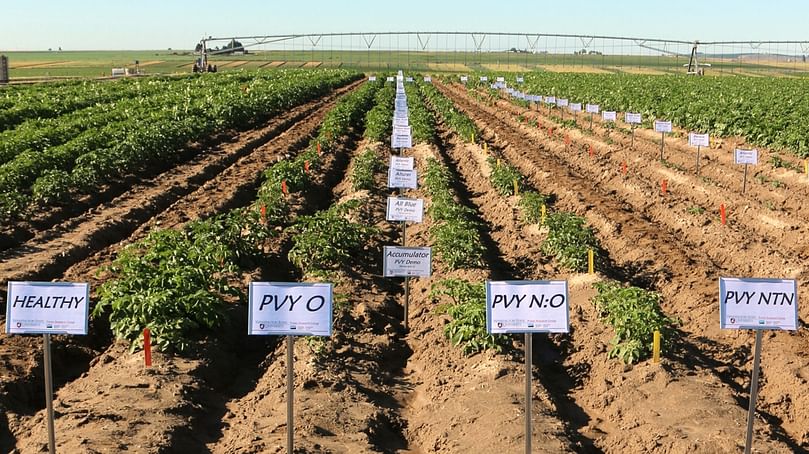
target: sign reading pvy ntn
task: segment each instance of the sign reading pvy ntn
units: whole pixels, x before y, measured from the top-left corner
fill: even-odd
[[[798,316],[798,309],[797,284],[795,280],[785,279],[726,278],[720,278],[720,329],[768,329],[797,330]]]
[[[487,281],[486,286],[487,332],[494,334],[547,332],[560,333],[569,333],[569,302],[567,281]]]
[[[86,335],[88,331],[89,287],[87,283],[20,282],[19,282],[10,281],[8,285],[6,311],[6,334],[55,334]]]
[[[431,247],[411,247],[385,246],[383,249],[384,258],[383,263],[383,277],[401,277],[412,276],[429,277],[431,274]]]
[[[332,283],[289,283],[267,282],[251,282],[249,286],[249,310],[248,335],[297,335],[330,336],[332,327]]]

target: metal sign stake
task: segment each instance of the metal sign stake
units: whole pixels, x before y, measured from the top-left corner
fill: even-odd
[[[743,186],[742,193],[743,195],[746,191],[746,187],[748,172],[748,164],[746,164],[745,163],[744,167]]]
[[[700,146],[697,146],[696,166],[696,175],[699,176],[700,174]]]
[[[665,132],[661,132],[661,139],[660,156],[660,160],[663,161],[664,159],[664,146]]]
[[[532,333],[528,332],[525,335],[525,454],[530,454],[532,450]]]
[[[760,366],[760,361],[762,337],[763,330],[757,329],[756,331],[754,361],[751,382],[749,407],[748,414],[746,440],[744,454],[750,454],[752,447],[753,427],[755,412],[758,390],[758,381]]]
[[[287,335],[287,454],[293,454],[294,444],[294,369],[293,365],[294,357],[294,336],[291,335]]]
[[[45,387],[47,415],[48,439],[48,449],[50,454],[55,454],[55,439],[54,420],[53,397],[52,361],[51,358],[51,341],[50,334],[43,334],[44,363]]]

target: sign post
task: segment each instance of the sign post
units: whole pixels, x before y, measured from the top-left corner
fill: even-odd
[[[625,122],[630,124],[631,130],[631,142],[630,149],[634,149],[634,137],[635,139],[634,133],[635,125],[640,124],[642,119],[641,114],[639,113],[625,112]]]
[[[720,329],[751,329],[756,331],[753,369],[751,378],[750,393],[744,453],[750,454],[752,449],[753,426],[758,389],[762,336],[763,330],[784,330],[795,331],[798,327],[798,302],[797,281],[790,279],[728,278],[719,278],[720,294]]]
[[[597,104],[588,104],[590,103],[586,104],[586,112],[590,114],[589,119],[589,127],[590,131],[592,131],[593,119],[594,114],[599,114],[600,108],[601,107]]]
[[[654,120],[654,127],[655,131],[661,133],[660,158],[662,162],[664,159],[664,153],[665,133],[672,133],[672,121]]]
[[[700,174],[700,153],[701,147],[709,147],[710,143],[709,134],[693,133],[689,133],[689,145],[693,147],[697,147],[696,164],[696,175],[699,176]]]
[[[487,331],[491,334],[508,334],[525,333],[525,454],[531,454],[532,447],[532,333],[569,333],[569,302],[567,281],[486,281],[486,313]]]
[[[757,165],[758,161],[758,150],[756,149],[749,150],[741,149],[735,149],[734,156],[734,160],[735,164],[744,164],[743,182],[742,193],[743,195],[746,191],[746,187],[748,171],[748,164]]]
[[[54,454],[56,445],[54,424],[51,334],[86,335],[88,331],[89,287],[88,283],[42,282],[23,282],[9,281],[8,285],[6,307],[6,334],[43,334],[45,396],[46,400],[48,439],[48,453]]]
[[[249,287],[249,308],[248,335],[286,335],[287,354],[287,453],[292,454],[294,449],[294,336],[331,336],[332,324],[332,283],[325,283],[250,282]]]

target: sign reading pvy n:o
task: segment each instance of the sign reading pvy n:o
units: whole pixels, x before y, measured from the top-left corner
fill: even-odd
[[[798,318],[798,309],[797,284],[795,280],[787,279],[724,278],[720,278],[720,329],[768,329],[797,330]]]
[[[559,333],[569,333],[569,302],[567,281],[487,281],[486,286],[487,332],[494,334],[548,332]]]
[[[248,335],[297,335],[330,336],[332,327],[332,283],[289,283],[267,282],[251,282],[249,286],[249,310]]]
[[[6,317],[6,334],[55,334],[86,335],[88,331],[89,287],[87,283],[22,282],[21,282],[8,282]]]

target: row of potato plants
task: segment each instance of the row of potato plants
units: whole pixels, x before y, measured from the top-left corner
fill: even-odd
[[[320,167],[325,150],[317,144],[331,144],[348,134],[352,124],[363,117],[378,86],[368,84],[345,96],[328,112],[317,137],[313,138],[307,148],[293,159],[282,160],[266,170],[256,199],[252,204],[205,219],[193,221],[181,229],[155,230],[142,239],[124,248],[107,271],[109,279],[98,289],[98,301],[93,311],[93,317],[108,316],[113,334],[118,338],[131,342],[132,348],[137,348],[144,328],[149,327],[153,334],[156,346],[163,350],[184,351],[200,332],[213,330],[224,322],[229,297],[245,302],[246,296],[242,287],[241,272],[255,268],[260,263],[270,259],[264,252],[265,241],[278,233],[276,228],[291,225],[287,194],[304,190],[312,172]]]
[[[587,226],[584,218],[573,213],[555,210],[547,212],[551,196],[525,188],[525,178],[517,168],[504,160],[492,156],[487,159],[491,169],[489,180],[493,188],[503,197],[519,196],[518,204],[524,221],[530,224],[538,224],[546,229],[546,235],[541,246],[543,253],[553,257],[562,268],[583,273],[588,267],[588,251],[593,251],[595,264],[603,264],[607,259],[593,230]],[[660,330],[666,339],[670,338],[675,321],[664,315],[660,306],[660,294],[636,287],[627,287],[615,281],[606,281],[595,284],[598,294],[593,300],[596,310],[605,322],[613,328],[614,334],[607,356],[618,358],[626,363],[632,363],[649,356],[652,348],[652,338],[655,330]],[[436,293],[448,295],[455,300],[464,298],[478,301],[476,316],[457,320],[464,332],[480,332],[485,329],[485,312],[480,312],[481,307],[485,309],[485,291],[482,285],[460,282],[439,288]]]
[[[247,82],[242,79],[224,74],[219,77],[188,79],[181,89],[160,94],[159,108],[142,108],[122,121],[87,130],[63,144],[38,151],[27,150],[0,166],[0,216],[7,219],[18,217],[34,205],[41,207],[55,204],[76,193],[89,193],[106,183],[159,162],[171,161],[177,153],[191,142],[203,139],[218,131],[231,128],[241,129],[307,101],[358,78],[358,73],[341,70],[320,70],[309,72],[291,71],[281,76],[257,77]]]

